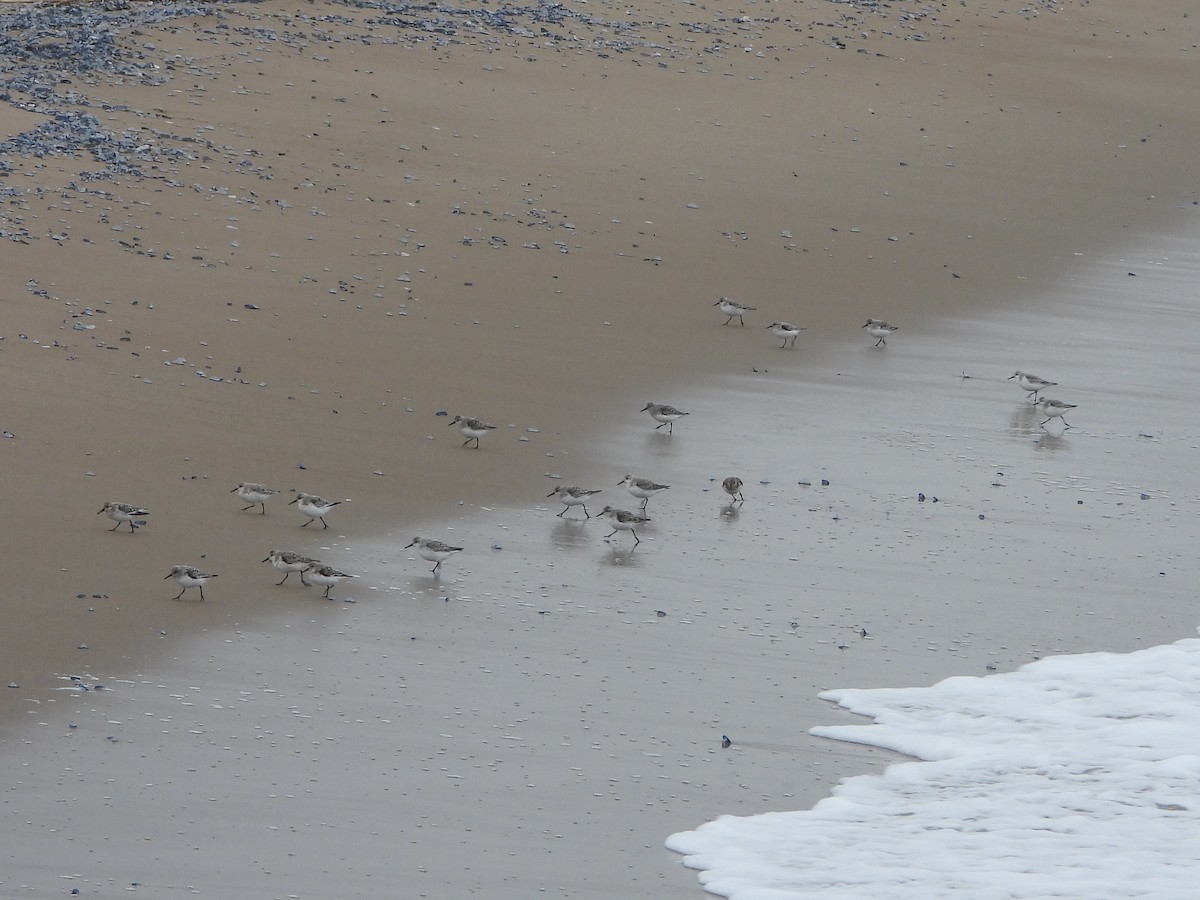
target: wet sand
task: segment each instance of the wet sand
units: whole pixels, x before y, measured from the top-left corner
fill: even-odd
[[[186,61],[163,88],[118,83],[89,89],[149,115],[110,113],[130,126],[202,135],[204,149],[162,181],[95,183],[64,192],[82,160],[23,161],[4,183],[32,192],[4,209],[30,236],[0,245],[10,277],[0,353],[9,387],[4,448],[16,514],[4,522],[10,571],[0,734],[9,753],[43,760],[9,795],[26,828],[7,855],[22,884],[68,877],[46,854],[62,841],[151,841],[154,858],[104,845],[103,863],[75,865],[78,885],[126,880],[215,896],[357,896],[413,881],[425,895],[696,896],[701,889],[661,840],[720,813],[803,807],[886,754],[809,739],[803,729],[842,716],[812,699],[823,688],[913,683],[1064,650],[1117,649],[1191,633],[1176,585],[1146,610],[1079,611],[1035,636],[985,603],[952,603],[979,581],[931,578],[929,559],[962,535],[996,475],[1042,442],[1007,375],[1016,367],[1072,372],[1099,441],[1066,439],[1005,512],[1014,534],[971,539],[960,555],[1036,551],[1066,526],[1031,513],[1047,483],[1064,489],[1139,433],[1116,413],[1100,430],[1094,352],[1067,317],[1045,334],[1036,317],[1064,305],[1079,265],[1194,224],[1191,152],[1200,123],[1181,85],[1196,39],[1182,3],[1129,13],[1113,2],[1022,12],[1016,3],[923,26],[924,42],[885,18],[834,30],[840,5],[747,8],[748,24],[697,6],[645,10],[662,50],[577,50],[578,40],[461,34],[454,45],[265,41],[238,31],[249,24],[303,32],[316,6],[225,9],[238,44],[207,20],[171,24],[135,38]],[[550,488],[579,480],[620,506],[625,471],[673,484],[635,556],[600,525],[559,522]],[[333,593],[356,604],[326,604],[259,563],[271,547],[298,550],[363,576]],[[436,581],[404,545],[418,532],[464,544]],[[187,562],[219,574],[201,602],[171,602],[170,565]],[[147,527],[109,534],[95,511],[110,498],[150,507]],[[318,535],[287,502],[292,489],[344,500]],[[994,603],[1031,603],[1056,573],[1023,567]],[[476,414],[500,426],[473,452],[437,412]],[[285,492],[259,517],[228,492],[240,480],[264,481]],[[950,465],[949,523],[909,502]],[[710,480],[745,468],[747,503],[728,516]],[[669,439],[640,410],[649,399],[692,411]],[[757,307],[746,328],[724,327],[712,303],[725,294]],[[874,352],[859,327],[871,315],[903,325],[885,352]],[[777,317],[806,325],[795,352],[782,351],[762,326]],[[885,588],[911,578],[901,608],[925,599],[920,616],[901,615]],[[961,432],[982,447],[977,466],[958,467]],[[1167,340],[1179,319],[1137,318],[1136,324]],[[68,674],[115,690],[63,694]],[[80,798],[60,821],[63,783]],[[192,848],[220,841],[224,864]],[[1079,556],[1097,522],[1078,521]],[[803,564],[828,550],[817,574]]]

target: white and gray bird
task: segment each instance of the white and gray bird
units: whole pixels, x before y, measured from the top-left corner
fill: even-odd
[[[251,509],[256,505],[261,505],[261,514],[265,515],[265,501],[279,492],[275,490],[258,483],[241,482],[234,488],[229,493],[237,493],[242,500],[246,501],[249,505],[243,507],[243,511]]]
[[[619,531],[628,531],[635,537],[635,547],[641,542],[636,533],[636,527],[651,521],[648,517],[641,514],[621,509],[615,509],[610,506],[606,506],[599,515],[608,519],[613,531],[606,535],[606,539],[611,537]]]
[[[649,479],[643,478],[636,478],[628,473],[622,480],[618,482],[618,486],[624,486],[630,494],[642,500],[641,509],[645,509],[648,503],[648,499],[669,488],[669,485],[657,483]]]
[[[296,498],[287,505],[297,505],[300,512],[310,518],[300,527],[305,527],[313,521],[320,519],[325,529],[329,528],[323,517],[342,501],[327,501],[317,495],[302,492],[298,492]]]
[[[312,583],[325,588],[323,596],[330,600],[330,590],[344,579],[358,577],[348,574],[328,565],[315,565],[301,574],[306,574]]]
[[[435,574],[439,572],[443,561],[456,552],[462,551],[464,547],[454,546],[438,540],[419,537],[415,537],[404,549],[416,546],[418,554],[424,559],[436,563],[432,571]]]
[[[1070,410],[1076,408],[1076,405],[1066,403],[1055,399],[1043,398],[1035,405],[1038,412],[1048,417],[1039,426],[1045,426],[1052,418],[1061,418],[1065,428],[1073,427],[1065,421],[1065,414]]]
[[[651,402],[646,404],[641,411],[649,413],[660,424],[656,426],[656,430],[666,425],[669,427],[669,433],[673,433],[673,422],[689,414],[669,405]]]
[[[784,322],[774,322],[766,328],[772,331],[775,336],[782,339],[781,349],[790,346],[794,348],[796,339],[799,333],[805,329],[805,328]]]
[[[480,445],[480,438],[485,435],[491,430],[495,430],[497,426],[489,424],[477,418],[456,415],[448,425],[459,425],[459,430],[466,438],[462,446],[466,446],[474,441],[476,450]]]
[[[726,297],[722,297],[712,305],[720,308],[721,313],[728,316],[727,321],[722,324],[729,325],[733,318],[738,318],[741,325],[744,327],[744,313],[748,311],[755,311],[756,308],[748,306]]]
[[[135,519],[149,515],[149,510],[139,506],[117,501],[107,501],[96,514],[104,513],[117,524],[109,531],[116,531],[123,523],[128,523],[132,532],[136,530]]]
[[[204,583],[218,575],[206,573],[195,567],[187,565],[174,565],[164,579],[165,580],[174,578],[181,587],[181,592],[172,599],[178,600],[190,588],[195,587],[199,588],[201,601],[205,599],[203,589]]]
[[[1040,391],[1050,387],[1057,386],[1056,382],[1049,381],[1031,373],[1017,371],[1006,380],[1016,380],[1018,385],[1024,390],[1030,393],[1027,399],[1031,399],[1036,404],[1039,399],[1038,395]]]
[[[869,317],[868,321],[861,327],[867,329],[870,336],[878,338],[875,346],[886,345],[886,338],[898,330],[898,327],[891,325],[885,321]]]
[[[744,502],[744,497],[742,491],[743,483],[742,479],[736,476],[729,476],[724,479],[722,483],[722,488],[731,498],[731,504],[734,502]]]
[[[285,574],[277,585],[282,585],[293,572],[300,572],[300,583],[310,587],[304,576],[306,571],[314,566],[320,565],[319,561],[292,551],[281,551],[272,549],[262,562],[269,562],[275,570]]]
[[[586,489],[576,486],[558,486],[548,494],[547,498],[558,496],[565,508],[557,516],[561,517],[573,506],[580,506],[585,513],[585,517],[591,518],[586,508],[586,503],[589,498],[600,492],[600,489]]]

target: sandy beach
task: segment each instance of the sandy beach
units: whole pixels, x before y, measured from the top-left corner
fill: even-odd
[[[10,828],[0,885],[16,896],[138,888],[156,896],[699,897],[703,889],[663,839],[721,814],[808,807],[843,777],[885,765],[888,753],[809,737],[810,726],[852,720],[815,696],[836,687],[905,686],[1014,667],[1046,653],[1143,647],[1194,634],[1186,559],[1195,545],[1195,428],[1186,422],[1190,311],[1171,300],[1195,270],[1197,103],[1188,91],[1198,39],[1186,4],[1101,2],[938,8],[902,3],[874,13],[835,3],[574,5],[556,21],[485,20],[443,10],[438,30],[399,26],[379,9],[323,4],[206,5],[207,15],[142,24],[119,38],[154,74],[66,73],[57,88],[86,94],[103,125],[147,150],[146,178],[82,179],[103,166],[86,153],[4,157],[0,360],[8,387],[1,441],[10,492],[0,743],[12,771],[2,805]],[[603,489],[588,510],[639,503],[616,484],[626,472],[667,483],[639,545],[545,496],[560,483]],[[297,550],[356,575],[325,601],[260,562],[272,548]],[[1051,376],[1079,416],[1047,432],[1007,376],[1020,367]],[[419,534],[463,545],[436,579],[406,545]],[[163,577],[179,562],[216,574],[203,603]],[[287,504],[297,490],[340,501],[322,530]],[[110,499],[151,510],[136,534],[95,513]],[[241,480],[277,488],[263,517],[229,492]],[[474,451],[448,422],[459,413],[498,425]],[[668,436],[641,409],[652,400],[690,412]],[[5,103],[0,124],[8,136],[33,128],[40,117]],[[804,325],[795,350],[783,350],[765,327],[774,319]],[[757,308],[740,328],[712,307],[724,295]],[[879,349],[859,326],[884,317],[902,329]],[[746,503],[730,508],[718,484],[729,473],[745,479]]]

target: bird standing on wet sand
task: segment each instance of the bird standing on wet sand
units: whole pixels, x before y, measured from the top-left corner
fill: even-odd
[[[1061,418],[1065,428],[1070,428],[1073,426],[1066,422],[1065,417],[1066,412],[1077,407],[1076,405],[1049,398],[1043,398],[1035,405],[1038,412],[1048,417],[1044,421],[1038,424],[1043,427],[1053,418]]]
[[[462,551],[463,547],[453,546],[438,540],[416,537],[404,548],[405,550],[416,545],[418,554],[424,559],[437,562],[432,570],[434,574],[438,573],[444,560],[454,553]]]
[[[276,571],[283,572],[284,576],[277,585],[282,585],[293,572],[300,572],[300,582],[306,586],[310,586],[304,577],[306,571],[313,566],[320,565],[319,561],[292,551],[280,551],[272,549],[262,562],[269,562]]]
[[[744,327],[744,313],[748,311],[755,311],[756,308],[745,305],[726,297],[723,297],[712,305],[720,307],[721,313],[726,314],[728,318],[724,325],[728,325],[735,317],[739,319],[740,324]]]
[[[485,435],[491,430],[495,430],[497,426],[488,424],[477,418],[456,415],[448,426],[459,425],[460,431],[466,438],[462,446],[467,446],[473,439],[476,450],[480,447],[480,438]]]
[[[110,531],[115,531],[124,523],[128,523],[132,533],[136,528],[133,519],[149,515],[149,511],[145,508],[117,501],[107,501],[96,514],[104,513],[117,523]]]
[[[204,573],[196,567],[185,565],[175,565],[163,580],[174,578],[181,587],[181,592],[172,599],[178,600],[190,587],[198,587],[200,592],[200,599],[204,601],[203,585],[210,579],[218,576],[212,574]]]
[[[875,346],[886,345],[886,338],[898,330],[898,326],[892,326],[885,321],[869,317],[868,321],[861,327],[867,329],[870,336],[878,338],[877,342]]]
[[[723,480],[722,485],[723,490],[731,497],[731,504],[734,502],[745,502],[741,492],[743,480],[736,476],[729,476]]]
[[[1041,378],[1039,376],[1028,373],[1017,371],[1006,380],[1011,380],[1016,379],[1019,386],[1024,390],[1031,393],[1027,399],[1031,399],[1035,404],[1039,401],[1038,394],[1040,391],[1049,387],[1057,386],[1057,383]]]
[[[649,499],[664,490],[669,489],[670,485],[659,484],[649,479],[643,478],[636,478],[628,474],[619,482],[617,486],[625,486],[629,493],[638,498],[642,499],[641,509],[645,510]]]
[[[325,587],[323,598],[330,599],[330,592],[331,588],[346,578],[352,578],[357,576],[347,574],[327,565],[314,565],[313,567],[302,572],[300,576],[307,574],[312,583]]]
[[[279,492],[262,484],[241,482],[229,493],[237,493],[242,500],[246,501],[249,505],[245,506],[242,511],[249,510],[255,505],[262,505],[261,514],[265,515],[265,500]]]
[[[296,498],[287,505],[297,505],[300,512],[309,517],[309,521],[305,522],[301,527],[305,527],[314,520],[319,519],[327,530],[329,528],[324,518],[330,511],[342,501],[327,501],[317,495],[298,492]]]
[[[615,509],[610,506],[606,506],[599,515],[609,518],[608,519],[613,528],[612,532],[605,536],[606,540],[622,530],[629,531],[635,538],[635,547],[641,542],[636,533],[635,528],[640,525],[651,521],[648,517],[627,510]]]
[[[641,411],[648,411],[653,418],[661,424],[656,426],[656,430],[667,424],[669,427],[669,433],[673,433],[673,422],[684,416],[688,415],[689,413],[681,411],[670,405],[651,402],[646,404]]]
[[[798,335],[804,328],[784,322],[774,322],[766,328],[772,331],[775,336],[782,339],[781,349],[790,346],[794,348],[796,339]]]
[[[562,517],[571,506],[580,506],[585,513],[585,517],[591,518],[585,506],[588,499],[601,491],[598,489],[586,489],[576,486],[557,486],[546,498],[558,496],[565,507],[557,516]]]

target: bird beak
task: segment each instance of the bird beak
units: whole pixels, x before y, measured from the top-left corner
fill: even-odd
[[[288,505],[297,504],[300,498],[297,496],[296,498],[291,501],[289,501]]]
[[[97,511],[97,514],[103,513],[104,512],[104,508],[101,508],[101,509]]]
[[[269,555],[266,559],[265,557],[261,562],[265,562],[264,563],[269,561],[271,557]]]
[[[166,580],[171,578],[172,576],[173,578],[173,573],[170,573],[166,576],[165,576],[163,580]]]
[[[238,491],[239,489],[239,487],[234,487],[236,488],[231,489],[230,493],[233,493]]]
[[[552,491],[547,495],[547,498],[554,496],[557,491]]]

